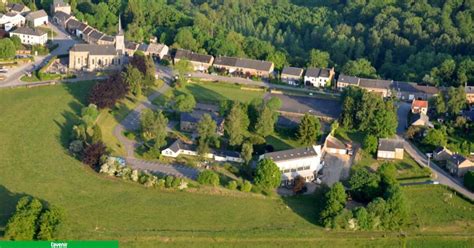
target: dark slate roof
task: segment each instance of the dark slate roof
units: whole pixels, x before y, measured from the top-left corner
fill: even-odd
[[[56,18],[64,22],[65,21],[72,17],[72,16],[68,14],[61,11],[57,11],[54,16]]]
[[[452,153],[446,148],[444,147],[438,147],[432,152],[435,154],[440,154],[442,152]]]
[[[454,154],[450,157],[450,161],[455,164],[458,165],[466,161],[467,159],[467,158],[459,154]]]
[[[370,88],[386,89],[390,89],[390,87],[392,83],[392,81],[388,80],[372,79],[360,78],[359,86],[361,87]]]
[[[180,121],[196,123],[199,122],[204,114],[209,114],[214,121],[215,121],[217,125],[220,125],[224,119],[216,115],[215,113],[206,111],[198,110],[194,110],[194,111],[190,113],[184,112],[183,111],[180,115]]]
[[[358,85],[360,80],[359,78],[342,74],[340,74],[338,78],[338,82],[340,82],[354,85]]]
[[[168,149],[169,149],[176,153],[177,152],[181,149],[181,150],[185,150],[196,151],[197,146],[185,143],[178,139],[174,142],[173,143]]]
[[[207,55],[195,53],[191,51],[187,50],[178,49],[175,54],[175,59],[184,59],[188,60],[192,62],[209,63],[211,63],[213,58],[211,55]]]
[[[468,94],[474,94],[474,86],[466,86],[465,88],[465,92]]]
[[[408,82],[394,81],[391,86],[391,88],[395,90],[395,91],[413,93],[422,93],[434,95],[439,93],[439,89],[433,86],[419,85],[415,83]]]
[[[57,7],[64,7],[69,5],[62,0],[53,0],[53,5]]]
[[[90,37],[98,40],[103,36],[105,35],[99,31],[95,30],[93,31],[89,34]]]
[[[31,19],[35,19],[39,18],[46,17],[48,16],[46,12],[42,9],[41,10],[35,11],[28,13],[28,16],[27,14],[26,18]]]
[[[17,3],[13,3],[11,4],[6,5],[13,11],[20,12],[22,12],[26,7],[26,6],[22,4]]]
[[[218,156],[226,157],[240,158],[240,153],[235,151],[225,150],[219,150],[211,149],[210,153],[211,153]]]
[[[276,162],[281,161],[296,159],[309,157],[314,156],[318,156],[318,155],[314,147],[302,147],[304,148],[299,148],[281,151],[268,153],[264,154],[264,158],[268,158],[271,159]]]
[[[83,30],[87,25],[75,19],[71,19],[66,22],[66,27],[69,29],[78,29]],[[82,29],[79,28],[82,27]]]
[[[75,44],[71,49],[71,51],[84,52],[88,52],[92,55],[115,55],[118,53],[117,52],[114,46],[110,45],[104,45],[86,44]]]
[[[284,67],[281,73],[283,75],[287,75],[301,77],[304,71],[302,68],[292,67]]]
[[[384,151],[395,151],[395,149],[402,149],[404,148],[404,144],[403,140],[397,139],[388,139],[384,138],[379,140],[379,145],[378,149]]]
[[[305,75],[307,77],[319,77],[321,69],[319,68],[308,68]]]
[[[125,45],[126,49],[132,50],[136,50],[139,45],[140,44],[129,41],[125,41]]]
[[[83,33],[87,35],[89,35],[94,29],[92,27],[88,26],[84,29]]]
[[[114,42],[115,40],[115,38],[111,36],[107,35],[103,35],[105,36],[102,36],[100,40],[102,40],[110,42]]]
[[[47,33],[44,31],[39,29],[27,27],[28,26],[23,26],[25,27],[20,27],[11,32],[11,33],[15,33],[28,35],[39,36],[45,35]]]
[[[319,77],[320,75],[320,77],[324,77],[328,78],[330,75],[330,69],[326,68],[322,68],[320,71]]]
[[[245,68],[257,70],[260,71],[270,71],[272,68],[273,64],[272,62],[256,60],[243,58],[239,58],[220,56],[222,57],[217,57],[214,63],[216,65]]]

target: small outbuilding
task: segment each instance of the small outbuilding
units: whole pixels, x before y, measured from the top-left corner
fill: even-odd
[[[399,160],[403,159],[404,155],[404,141],[400,139],[389,139],[385,138],[383,139],[379,139],[379,144],[377,154],[377,159],[395,160]]]

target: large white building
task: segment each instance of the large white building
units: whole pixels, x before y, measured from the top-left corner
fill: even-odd
[[[38,29],[27,27],[20,27],[11,32],[10,31],[10,36],[18,36],[20,39],[22,44],[31,45],[45,45],[48,39],[48,36],[46,32]]]
[[[306,181],[311,181],[315,179],[317,173],[322,167],[321,159],[322,157],[322,151],[320,145],[313,145],[313,146],[275,152],[267,153],[259,157],[264,160],[265,158],[273,160],[279,168],[282,174],[281,185],[289,185],[293,184],[295,178],[298,176],[304,177]]]

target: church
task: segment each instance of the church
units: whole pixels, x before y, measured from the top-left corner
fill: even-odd
[[[119,17],[118,32],[115,38],[115,44],[76,44],[70,49],[69,56],[69,70],[75,70],[91,71],[98,70],[115,70],[123,67],[125,56],[125,44],[124,33],[121,26],[121,22]]]

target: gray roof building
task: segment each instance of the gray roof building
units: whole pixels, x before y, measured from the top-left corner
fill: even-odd
[[[345,84],[349,84],[357,86],[359,85],[360,79],[357,77],[350,76],[342,74],[340,74],[338,78],[338,82],[345,83]]]
[[[104,36],[104,34],[97,30],[94,30],[88,35],[92,38],[98,40],[103,36]]]
[[[276,152],[266,153],[262,157],[271,159],[276,162],[281,161],[297,159],[315,156],[319,156],[321,154],[318,154],[314,147],[302,147],[304,148],[299,148],[281,151]]]
[[[391,88],[396,91],[416,94],[417,93],[422,93],[431,95],[435,95],[439,93],[439,89],[433,86],[419,85],[415,83],[409,82],[393,81]]]
[[[304,70],[305,69],[294,67],[284,67],[281,73],[283,77],[283,75],[285,75],[297,77],[302,77]]]
[[[42,36],[48,34],[44,31],[36,28],[31,28],[26,26],[24,27],[20,27],[11,32],[12,33],[28,35],[37,36]]]
[[[116,39],[112,36],[106,35],[103,36],[99,39],[105,41],[110,42],[114,42],[115,40]]]
[[[273,68],[273,64],[272,62],[256,60],[243,58],[239,58],[220,56],[222,57],[217,57],[213,65],[220,66],[237,67],[249,69],[252,69],[260,71],[269,71]]]
[[[168,149],[172,150],[175,153],[179,151],[180,150],[186,150],[195,151],[197,150],[197,146],[185,143],[178,139],[177,140],[172,143],[172,144]]]
[[[48,16],[46,12],[42,9],[41,10],[35,11],[33,11],[29,13],[26,16],[27,19],[31,20],[39,18],[46,17]]]
[[[185,59],[190,61],[193,62],[207,63],[208,64],[212,63],[213,57],[214,56],[208,55],[195,53],[191,51],[187,50],[178,49],[175,54],[174,58],[180,60]]]
[[[57,11],[54,15],[54,19],[55,18],[61,22],[64,23],[70,18],[72,17],[72,16],[68,14],[61,11]]]
[[[305,75],[307,77],[315,77],[315,78],[319,77],[321,69],[319,68],[308,68]]]
[[[182,112],[180,115],[180,121],[184,122],[188,122],[195,123],[199,122],[204,114],[209,114],[214,121],[215,121],[218,126],[221,124],[224,119],[216,115],[215,113],[211,112],[198,110],[194,110],[194,111],[189,113],[187,112]]]
[[[105,45],[85,44],[75,44],[71,49],[71,51],[80,52],[87,52],[91,55],[115,55],[118,53],[113,45]]]
[[[404,141],[399,139],[395,139],[381,138],[383,139],[379,139],[379,145],[378,149],[384,151],[394,151],[397,149],[403,149],[404,147]]]
[[[392,83],[393,82],[389,80],[373,79],[360,78],[359,85],[360,87],[367,88],[387,89],[390,89]]]
[[[26,6],[22,4],[16,3],[10,3],[8,4],[7,5],[7,9],[9,9],[10,11],[21,12],[19,13],[31,10]]]

